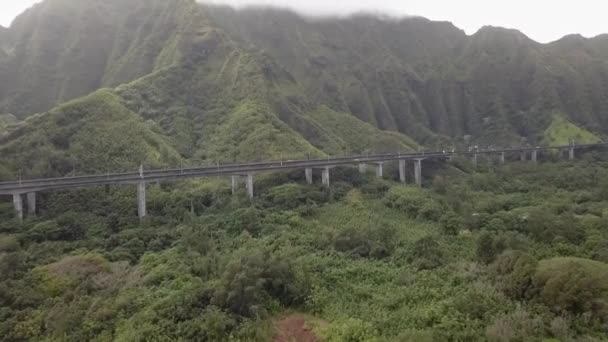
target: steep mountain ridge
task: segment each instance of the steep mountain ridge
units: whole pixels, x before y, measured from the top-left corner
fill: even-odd
[[[104,1],[86,0],[82,1],[64,0],[46,0],[19,16],[10,27],[13,42],[10,53],[0,69],[0,78],[4,80],[0,86],[0,112],[10,112],[22,118],[30,114],[47,110],[57,104],[89,93],[101,87],[118,85],[138,78],[173,63],[178,58],[176,49],[180,39],[180,29],[188,24],[186,16],[194,10],[196,5],[192,1],[184,0],[162,1],[158,0]]]
[[[121,104],[125,110],[153,123],[157,132],[183,160],[223,162],[417,149],[419,144],[435,147],[461,143],[504,145],[553,141],[547,135],[556,116],[564,118],[558,133],[560,140],[606,133],[608,99],[607,37],[588,39],[572,36],[548,45],[536,43],[518,31],[487,26],[470,37],[450,23],[432,21],[422,18],[388,19],[366,14],[339,19],[310,19],[285,10],[258,8],[242,10],[197,4],[194,0],[154,0],[106,1],[46,0],[20,16],[4,34],[7,56],[0,60],[0,76],[10,81],[0,85],[0,113],[12,113],[20,119],[104,87],[116,87],[104,101]],[[0,140],[0,150],[9,162],[10,173],[31,168],[11,147],[16,136],[43,134],[34,127],[54,118],[60,110],[51,110],[39,120],[29,120]],[[141,162],[160,165],[177,159],[136,158],[128,165],[133,168]],[[70,144],[52,144],[52,149],[65,156],[70,154]],[[62,174],[61,170],[43,170],[35,166],[32,175]]]
[[[346,19],[308,19],[283,10],[253,8],[242,10],[214,6],[209,8],[213,24],[222,28],[241,41],[264,50],[287,67],[316,99],[334,109],[351,112],[358,117],[383,129],[398,130],[426,143],[429,135],[419,133],[428,131],[457,138],[470,134],[478,140],[505,144],[517,142],[522,138],[534,142],[541,140],[542,132],[550,123],[554,111],[562,112],[578,124],[605,134],[608,121],[604,113],[608,108],[605,99],[608,72],[602,37],[583,40],[588,49],[582,51],[576,47],[567,48],[567,53],[555,48],[559,43],[544,45],[533,41],[519,31],[486,26],[470,37],[449,23],[433,22],[419,17],[399,20],[383,20],[373,16],[358,16]],[[588,65],[587,60],[597,61]]]
[[[141,146],[139,156],[125,152],[128,158],[117,156],[116,168],[135,168],[141,161],[148,167],[174,165],[180,157],[193,163],[246,161],[276,158],[301,158],[331,154],[360,153],[366,150],[410,150],[418,146],[414,141],[398,133],[384,132],[345,113],[337,113],[317,104],[306,97],[293,77],[272,59],[259,51],[246,49],[237,44],[223,31],[207,24],[205,10],[195,5],[183,18],[174,35],[171,51],[170,62],[156,67],[149,74],[111,90],[104,90],[104,96],[95,95],[78,100],[81,115],[72,117],[75,121],[84,120],[101,123],[107,114],[93,108],[102,107],[138,116],[142,123],[147,120],[164,143]],[[6,175],[20,173],[29,177],[65,174],[76,163],[76,169],[93,171],[107,168],[98,163],[86,163],[89,157],[80,159],[72,148],[80,135],[67,133],[60,143],[50,138],[80,124],[58,119],[64,111],[62,106],[30,120],[0,140],[0,153],[8,160]],[[341,117],[344,127],[354,127],[366,134],[366,139],[356,139],[331,121],[331,117]],[[112,134],[92,134],[101,146],[114,145]],[[172,157],[158,158],[158,145],[179,152],[179,158],[173,153],[163,153]],[[103,150],[91,149],[91,159],[98,154],[104,155]],[[34,148],[30,141],[40,142],[37,151],[29,150]],[[91,113],[85,113],[87,105],[92,105]],[[165,60],[166,56],[159,55],[156,60]]]

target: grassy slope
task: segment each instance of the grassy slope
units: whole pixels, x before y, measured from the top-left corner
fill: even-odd
[[[585,129],[578,126],[573,123],[562,114],[555,114],[549,127],[545,130],[542,143],[545,145],[554,146],[561,146],[570,144],[573,141],[578,144],[588,144],[597,143],[602,141],[599,137],[590,132]]]
[[[419,146],[413,140],[402,134],[397,132],[382,131],[371,125],[347,113],[336,112],[323,106],[318,109],[304,114],[300,117],[310,127],[316,131],[311,137],[311,141],[314,145],[330,154],[339,155],[346,154],[370,152],[388,152],[416,150]]]

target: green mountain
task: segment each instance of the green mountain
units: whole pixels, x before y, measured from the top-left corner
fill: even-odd
[[[536,43],[518,31],[486,26],[471,37],[451,24],[416,17],[399,19],[360,14],[347,18],[310,19],[285,10],[257,8],[237,11],[228,7],[200,5],[191,0],[162,1],[158,0],[104,1],[46,0],[18,17],[9,29],[2,31],[5,56],[0,58],[0,76],[4,81],[0,86],[0,113],[14,113],[20,120],[40,111],[53,118],[57,105],[108,86],[117,102],[142,119],[157,124],[156,132],[186,161],[224,162],[418,149],[419,144],[434,147],[465,143],[504,145],[546,142],[556,112],[569,122],[559,130],[560,142],[583,135],[601,137],[607,133],[608,85],[608,38],[603,35],[590,40],[573,35],[547,45]],[[14,133],[0,141],[0,150],[7,155],[12,172],[31,169],[6,146],[15,145]],[[134,159],[131,168],[142,162],[158,165],[158,160],[144,156]],[[23,132],[35,132],[40,121],[28,121]],[[70,151],[60,146],[53,146],[61,155]]]
[[[408,134],[423,142],[429,131],[456,138],[471,135],[477,139],[501,143],[513,142],[522,137],[534,142],[550,123],[553,111],[563,112],[577,124],[605,134],[608,122],[605,113],[608,108],[608,67],[606,55],[606,36],[588,40],[581,37],[567,37],[560,41],[546,45],[534,42],[518,31],[486,26],[471,37],[449,23],[431,21],[421,18],[388,19],[362,15],[344,19],[307,19],[287,11],[268,9],[235,10],[227,7],[209,7],[213,24],[223,28],[242,43],[262,50],[275,58],[293,74],[310,96],[334,109],[348,112],[382,129],[395,130]]]
[[[36,101],[48,100],[47,105],[88,92],[86,84],[92,89],[108,84],[113,85],[133,78],[110,92],[114,97],[111,104],[118,103],[143,121],[150,121],[158,126],[157,132],[182,158],[194,163],[202,161],[228,162],[277,158],[304,158],[308,156],[338,155],[376,151],[412,150],[418,147],[417,143],[403,134],[384,131],[345,112],[337,112],[309,98],[290,73],[272,58],[258,50],[241,46],[223,30],[208,24],[206,8],[189,1],[151,3],[145,8],[173,25],[147,25],[149,32],[134,24],[147,21],[156,23],[157,17],[137,14],[143,9],[134,2],[105,3],[99,8],[110,17],[114,11],[121,12],[117,20],[131,11],[139,20],[122,28],[126,31],[118,34],[113,26],[111,35],[101,34],[103,30],[94,20],[78,21],[85,26],[76,30],[83,37],[73,42],[73,50],[69,50],[81,63],[67,73],[61,72],[70,58],[57,55],[53,68],[36,59],[37,55],[30,57],[33,74],[63,86],[47,88],[55,94],[36,96]],[[32,176],[64,173],[66,169],[53,166],[48,170],[32,166],[26,148],[18,150],[12,146],[22,146],[20,139],[37,140],[36,133],[43,122],[61,122],[45,135],[61,135],[65,125],[78,125],[56,117],[63,111],[60,107],[41,114],[39,120],[27,120],[24,128],[0,140],[0,152],[10,161],[8,167],[15,173],[21,170]],[[44,109],[44,104],[18,100],[44,91],[44,82],[35,81],[29,90],[5,97],[5,111],[11,110],[23,118],[25,111],[10,104],[17,103]],[[31,27],[26,24],[28,16],[46,16],[44,11],[62,13],[60,3],[49,0],[20,17],[10,29],[14,31]],[[102,39],[98,46],[111,44],[116,47],[113,53],[104,52],[110,59],[101,63],[85,56],[89,39]],[[67,135],[63,144],[47,144],[53,151],[36,157],[39,165],[57,165],[44,156],[72,154],[73,135]],[[144,153],[140,156],[131,155],[133,168],[140,162],[152,166],[159,166],[159,158],[147,158],[152,154]],[[68,2],[75,12],[98,7],[97,3]],[[26,63],[14,51],[5,64],[7,70],[14,70],[10,63]],[[85,115],[91,120],[103,121],[103,113],[92,110]],[[18,83],[23,82],[22,75],[14,73]],[[121,37],[121,44],[115,42],[116,36]],[[100,135],[98,139],[106,139],[109,135]],[[72,87],[75,92],[61,91]],[[90,99],[84,98],[81,103],[86,104]],[[116,166],[126,167],[119,161]],[[98,163],[88,169],[100,167]],[[35,25],[45,25],[43,20]],[[73,120],[83,120],[84,115]],[[82,82],[86,77],[90,82]]]
[[[0,77],[3,81],[0,87],[0,112],[10,112],[22,117],[47,110],[59,103],[85,95],[101,87],[114,86],[140,77],[173,63],[177,57],[175,53],[180,30],[187,22],[187,15],[193,11],[196,5],[189,0],[160,1],[136,0],[127,2],[119,0],[101,1],[47,0],[35,6],[18,17],[10,27],[9,32],[13,39],[10,55],[0,68]]]

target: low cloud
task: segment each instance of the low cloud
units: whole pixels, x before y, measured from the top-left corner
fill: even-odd
[[[196,0],[201,3],[220,5],[227,5],[239,9],[253,7],[273,7],[292,10],[299,13],[307,16],[320,17],[343,17],[361,13],[368,13],[387,18],[392,18],[409,17],[409,15],[399,8],[399,1],[390,0],[386,1],[356,0],[336,0],[332,1],[322,0],[309,0],[305,1],[297,0]]]

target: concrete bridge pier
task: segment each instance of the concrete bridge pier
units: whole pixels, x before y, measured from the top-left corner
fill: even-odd
[[[311,168],[306,168],[305,171],[305,175],[307,183],[307,184],[312,185],[313,183],[313,169]]]
[[[505,152],[503,152],[500,154],[499,161],[502,166],[503,165],[505,164]]]
[[[406,160],[399,160],[399,174],[400,180],[402,183],[406,183]]]
[[[383,163],[377,163],[376,173],[376,177],[379,178],[383,178]]]
[[[478,154],[473,154],[472,158],[472,162],[475,167],[478,165]]]
[[[16,215],[19,221],[23,221],[23,202],[22,195],[14,192],[13,197],[13,203]]]
[[[27,193],[27,200],[28,210],[28,214],[32,216],[36,216],[36,193],[32,192],[33,193]]]
[[[330,178],[329,167],[325,167],[327,168],[322,169],[322,183],[324,186],[329,188],[330,186]]]
[[[365,174],[367,171],[367,164],[361,163],[358,166],[358,167],[360,174]]]
[[[138,213],[139,219],[142,220],[146,217],[147,213],[146,208],[146,182],[144,181],[140,181],[137,186],[137,195]]]
[[[247,176],[247,191],[249,198],[253,199],[254,197],[254,175],[253,173],[249,173]]]
[[[531,154],[531,158],[532,162],[536,163],[537,161],[538,152],[537,150],[533,150]]]
[[[235,195],[238,190],[239,180],[239,176],[235,175],[233,175],[231,181],[232,194]]]
[[[570,160],[574,160],[575,158],[575,151],[574,147],[570,147],[569,150],[569,158]]]
[[[422,187],[422,159],[415,159],[414,170],[415,178],[415,182],[417,186]]]

